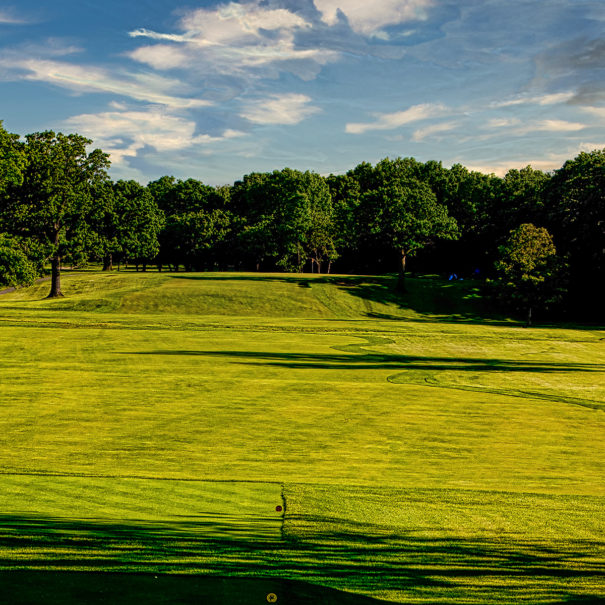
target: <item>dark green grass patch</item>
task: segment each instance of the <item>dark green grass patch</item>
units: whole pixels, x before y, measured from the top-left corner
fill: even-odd
[[[304,582],[279,579],[222,577],[206,576],[127,573],[62,572],[18,571],[0,572],[0,589],[4,598],[13,605],[29,605],[40,603],[47,605],[106,605],[129,605],[138,602],[148,605],[166,605],[178,603],[203,603],[207,605],[265,605],[272,602],[293,605],[373,605],[381,602],[370,598],[318,586]]]
[[[47,494],[51,482],[46,478],[10,478],[40,492],[36,515],[4,514],[0,520],[0,583],[31,577],[5,573],[12,570],[146,573],[158,575],[157,587],[170,588],[184,600],[217,589],[216,577],[239,579],[230,586],[222,583],[221,594],[255,601],[266,590],[289,598],[284,602],[307,602],[312,594],[320,602],[358,602],[337,593],[321,593],[322,586],[404,603],[548,603],[603,596],[605,543],[602,513],[605,498],[552,496],[464,490],[404,490],[286,484],[279,490],[269,485],[167,482],[133,480],[103,481],[108,497],[75,510],[61,507],[82,498],[82,493],[98,494],[100,479],[55,478],[53,498]],[[107,575],[104,581],[98,576],[89,587],[107,594],[128,581],[123,576]],[[143,594],[151,588],[149,576],[136,576],[125,594]],[[46,591],[57,591],[47,576],[41,575]],[[283,502],[284,511],[267,513],[276,501]],[[18,592],[23,583],[9,584],[10,591]],[[96,512],[100,518],[77,517]],[[251,592],[242,596],[242,583]],[[66,516],[50,517],[51,510]],[[317,585],[290,584],[292,580]],[[124,504],[124,514],[119,513],[119,504]],[[197,577],[188,581],[182,574]]]

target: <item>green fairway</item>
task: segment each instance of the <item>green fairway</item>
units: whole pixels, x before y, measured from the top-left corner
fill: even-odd
[[[403,603],[580,603],[605,597],[605,331],[594,328],[522,327],[512,320],[481,318],[481,300],[472,282],[451,283],[425,278],[410,279],[405,297],[393,292],[393,278],[262,274],[73,273],[64,276],[65,299],[45,300],[48,283],[0,295],[0,583],[16,584],[14,573],[125,572],[198,575],[262,580],[262,604],[272,581],[290,598],[312,585]],[[183,584],[183,599],[190,599],[193,584]]]

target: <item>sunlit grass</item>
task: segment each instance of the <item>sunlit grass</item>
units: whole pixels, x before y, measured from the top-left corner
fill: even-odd
[[[562,602],[574,596],[604,595],[605,422],[604,331],[596,329],[525,328],[504,319],[482,320],[473,285],[410,279],[408,296],[402,301],[392,290],[392,278],[238,274],[117,274],[73,273],[64,277],[65,300],[44,300],[48,284],[0,296],[0,503],[4,516],[0,567],[186,572],[295,579],[403,602]]]

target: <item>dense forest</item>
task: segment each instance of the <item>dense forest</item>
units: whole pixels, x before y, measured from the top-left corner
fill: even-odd
[[[114,182],[108,177],[109,156],[98,149],[90,150],[92,141],[76,134],[66,135],[49,131],[20,137],[5,131],[0,121],[0,286],[22,286],[51,271],[51,297],[61,296],[60,266],[81,266],[89,262],[101,263],[108,271],[128,263],[143,271],[152,264],[163,270],[293,271],[323,273],[399,273],[397,285],[404,296],[406,272],[438,273],[448,279],[481,279],[488,299],[497,307],[531,316],[532,310],[557,317],[602,320],[605,246],[605,149],[581,153],[550,174],[528,167],[510,170],[503,178],[471,171],[458,163],[447,169],[438,161],[419,162],[413,158],[383,159],[375,165],[363,162],[342,175],[323,176],[286,168],[267,173],[250,173],[231,185],[212,187],[196,179],[178,180],[168,175],[144,185],[132,180]]]

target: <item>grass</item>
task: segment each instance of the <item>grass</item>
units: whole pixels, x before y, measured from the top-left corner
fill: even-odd
[[[0,579],[18,595],[34,573],[40,586],[53,586],[53,573],[69,574],[72,593],[61,595],[64,603],[98,581],[98,573],[132,572],[131,581],[143,591],[155,574],[173,590],[176,577],[185,603],[192,591],[209,597],[232,585],[231,602],[262,602],[271,586],[288,602],[365,602],[360,595],[405,603],[585,603],[605,599],[605,380],[604,330],[593,328],[523,327],[505,318],[484,319],[476,286],[471,281],[452,284],[434,279],[409,279],[409,292],[403,299],[392,290],[393,278],[241,274],[73,273],[64,277],[65,300],[44,300],[48,283],[0,296]],[[346,592],[323,595],[318,586]],[[238,578],[219,586],[217,578]]]

